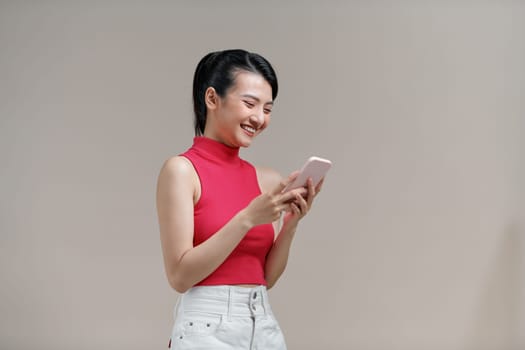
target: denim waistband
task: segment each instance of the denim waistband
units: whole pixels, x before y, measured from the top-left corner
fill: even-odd
[[[219,286],[195,286],[180,296],[177,313],[186,312],[203,312],[224,315],[229,319],[233,316],[248,316],[252,317],[266,315],[272,315],[272,313],[268,299],[268,294],[265,286],[259,286],[251,288],[236,286],[223,285]]]

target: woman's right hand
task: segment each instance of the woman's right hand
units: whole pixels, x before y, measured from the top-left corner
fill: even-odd
[[[287,185],[295,180],[299,173],[298,171],[294,172],[285,179],[281,180],[279,184],[270,191],[262,194],[253,199],[245,209],[245,213],[253,226],[262,224],[271,223],[279,219],[282,212],[290,210],[291,204],[296,198],[297,195],[303,196],[307,194],[307,189],[302,187],[284,192],[283,191]]]

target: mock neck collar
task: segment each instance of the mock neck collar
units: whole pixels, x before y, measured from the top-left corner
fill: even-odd
[[[217,160],[222,161],[228,162],[239,159],[239,147],[231,147],[213,139],[203,136],[195,136],[193,142],[193,147],[202,152],[212,157]]]

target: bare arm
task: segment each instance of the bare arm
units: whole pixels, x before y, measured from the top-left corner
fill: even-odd
[[[253,226],[277,220],[281,211],[289,207],[288,201],[292,199],[295,193],[284,194],[280,192],[288,182],[283,182],[272,192],[264,193],[256,198],[245,208],[238,213],[224,226],[207,240],[197,246],[193,247],[193,210],[195,201],[198,197],[199,183],[198,177],[190,162],[183,157],[174,157],[166,161],[159,175],[157,189],[157,205],[162,249],[167,277],[170,284],[175,290],[182,293],[209,275],[225,260],[246,234]]]

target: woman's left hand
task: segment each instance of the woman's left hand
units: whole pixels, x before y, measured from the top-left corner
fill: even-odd
[[[312,206],[314,199],[320,192],[324,181],[324,178],[319,182],[317,186],[313,187],[313,182],[310,177],[307,182],[307,191],[306,198],[297,193],[295,200],[290,203],[290,211],[286,214],[285,219],[285,223],[297,223],[301,219],[308,213]]]

